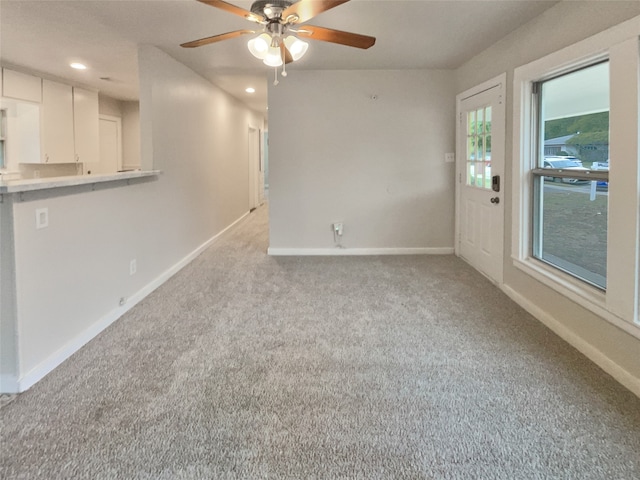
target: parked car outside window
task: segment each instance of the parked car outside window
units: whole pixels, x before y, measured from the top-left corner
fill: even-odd
[[[545,157],[542,168],[570,170],[583,171],[587,171],[590,169],[583,167],[581,161],[574,157]],[[544,181],[553,181],[574,184],[581,182],[580,180],[569,178],[563,178],[551,177],[545,176]]]

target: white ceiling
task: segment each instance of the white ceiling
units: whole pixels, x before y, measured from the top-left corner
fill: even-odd
[[[183,49],[178,45],[188,41],[240,29],[255,29],[256,25],[236,16],[193,0],[48,0],[42,1],[0,0],[0,58],[3,64],[16,66],[94,88],[106,95],[125,100],[138,99],[137,46],[141,44],[154,45],[218,85],[256,110],[265,112],[267,84],[274,72],[250,55],[246,47],[247,36],[193,49]],[[559,0],[352,0],[314,18],[310,24],[374,36],[378,40],[372,48],[364,50],[311,40],[306,57],[288,67],[290,76],[298,69],[453,69],[555,4]],[[89,68],[85,71],[74,71],[67,66],[73,61],[85,63]],[[229,0],[234,4],[250,10],[251,0]],[[251,96],[243,91],[251,85],[258,91]],[[286,79],[281,79],[280,86],[286,89]]]

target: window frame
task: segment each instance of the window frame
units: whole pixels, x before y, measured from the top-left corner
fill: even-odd
[[[638,291],[640,223],[639,216],[640,202],[628,202],[629,197],[640,199],[640,158],[638,146],[640,95],[640,20],[632,19],[586,40],[515,69],[513,81],[513,131],[512,262],[516,268],[638,338],[640,338],[640,325],[638,315],[640,300]],[[534,172],[537,168],[537,138],[538,124],[535,85],[540,82],[608,60],[610,65],[610,156],[614,161],[609,173],[610,182],[616,185],[609,190],[609,220],[607,254],[607,287],[606,291],[582,281],[538,259],[533,256],[533,232]],[[616,167],[624,159],[624,167]]]
[[[534,168],[531,169],[532,209],[531,255],[538,260],[548,265],[552,268],[557,269],[578,280],[591,285],[606,292],[606,275],[604,279],[605,285],[599,285],[597,279],[598,275],[592,272],[585,271],[583,277],[574,269],[566,267],[547,259],[542,258],[542,249],[545,243],[543,236],[543,228],[541,224],[544,220],[541,208],[545,177],[578,179],[589,182],[602,181],[609,182],[609,171],[595,170],[576,171],[562,168],[546,168],[539,164],[547,162],[544,150],[544,120],[539,116],[543,109],[543,100],[544,84],[571,74],[589,69],[606,63],[609,72],[609,60],[607,56],[606,58],[575,69],[570,69],[562,73],[533,83],[532,88],[532,106],[536,120],[532,133],[535,149]],[[578,264],[575,268],[582,268]]]

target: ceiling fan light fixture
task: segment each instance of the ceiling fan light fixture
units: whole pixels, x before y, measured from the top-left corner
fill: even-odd
[[[282,77],[287,76],[286,65],[303,57],[308,49],[308,43],[288,33],[292,33],[305,37],[311,37],[316,40],[364,49],[369,48],[375,44],[375,37],[308,25],[307,21],[324,12],[345,3],[350,0],[254,0],[249,11],[222,0],[197,0],[203,3],[262,25],[262,33],[250,40],[247,45],[251,54],[262,61],[266,65],[275,69],[274,85],[278,85],[278,67],[282,67]],[[249,34],[256,34],[256,30],[237,30],[204,38],[181,44],[182,48],[194,48]],[[302,29],[294,29],[300,25]]]
[[[263,62],[266,65],[272,67],[277,67],[282,66],[283,62],[280,48],[276,47],[269,47],[268,54],[264,57]]]
[[[308,48],[308,43],[299,39],[292,35],[290,35],[285,38],[284,42],[294,62],[303,57],[306,52]]]
[[[255,57],[259,59],[264,60],[268,54],[272,39],[267,33],[263,33],[260,35],[248,41],[248,48],[251,54]]]

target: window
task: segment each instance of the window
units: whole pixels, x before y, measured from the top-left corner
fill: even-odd
[[[579,279],[602,289],[606,289],[607,252],[609,133],[609,63],[604,62],[537,83],[533,89],[537,111],[537,167],[532,172],[534,198],[532,242],[533,256]],[[556,155],[546,155],[551,144],[559,148]]]
[[[512,202],[512,264],[523,273],[632,335],[640,338],[640,129],[640,25],[636,22],[627,22],[520,67],[514,70]]]
[[[486,106],[467,113],[467,123],[468,127],[467,136],[467,185],[478,187],[478,188],[491,189],[491,106]]]

